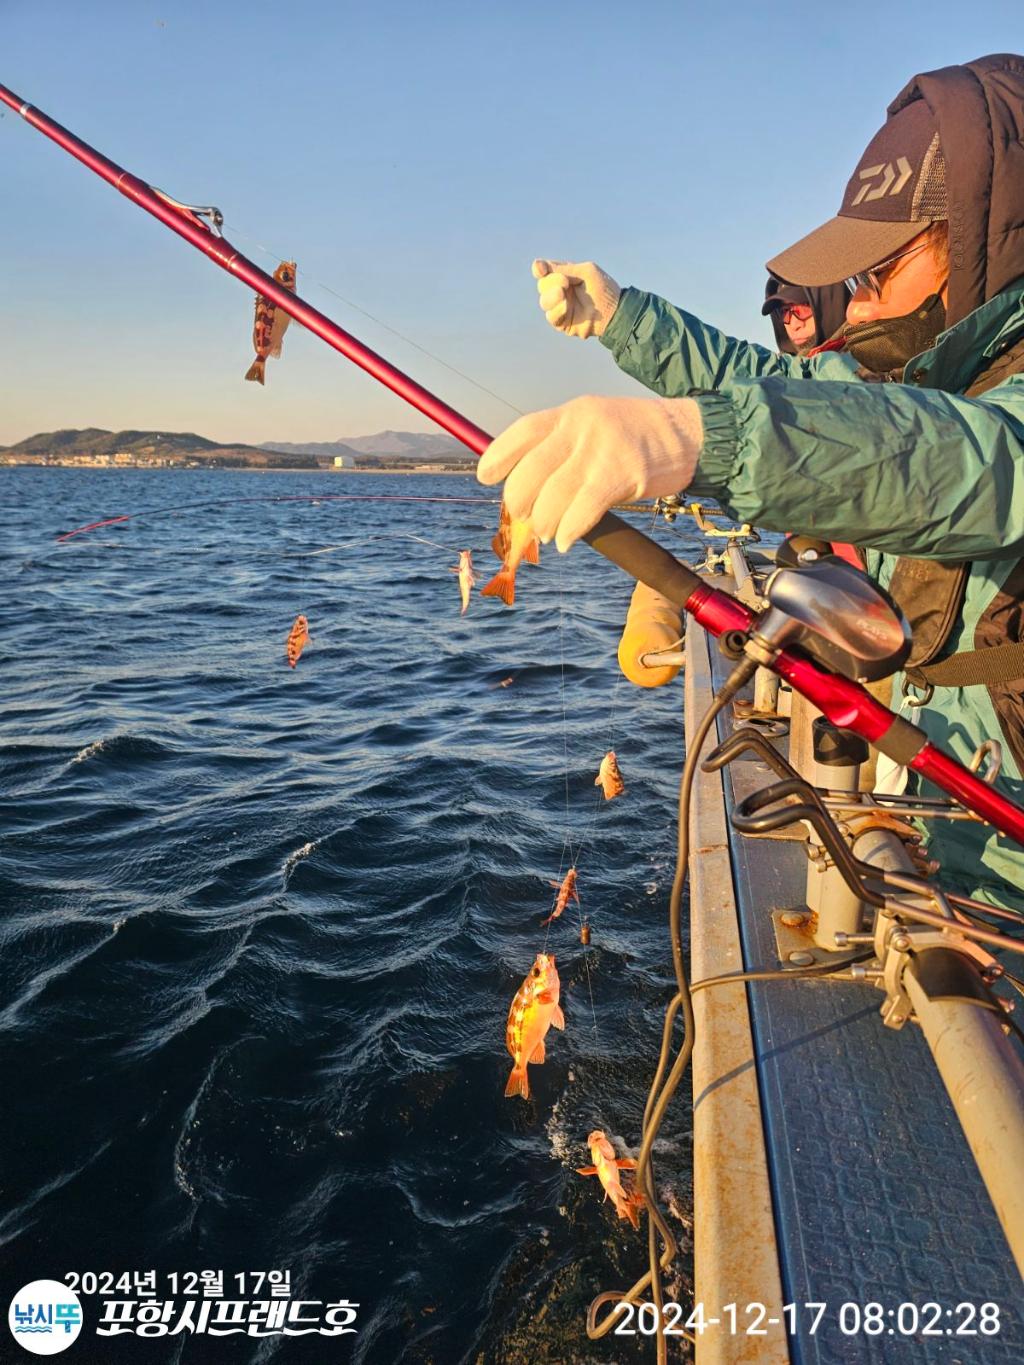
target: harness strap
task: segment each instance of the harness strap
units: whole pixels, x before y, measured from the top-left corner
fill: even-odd
[[[904,668],[905,675],[914,686],[959,687],[1004,683],[1024,677],[1024,643],[1019,642],[985,648],[959,652],[937,663],[917,668]]]

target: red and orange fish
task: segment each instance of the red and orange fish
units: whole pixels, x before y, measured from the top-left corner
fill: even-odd
[[[636,1170],[636,1161],[629,1158],[616,1158],[614,1148],[602,1130],[593,1130],[587,1140],[594,1165],[578,1169],[579,1174],[585,1176],[597,1175],[605,1191],[605,1200],[610,1199],[620,1219],[628,1220],[635,1229],[639,1229],[639,1210],[645,1207],[644,1195],[636,1190],[626,1190],[621,1183],[620,1170]]]
[[[510,1009],[506,1030],[506,1046],[513,1059],[513,1067],[505,1091],[506,1098],[518,1095],[527,1100],[530,1096],[527,1068],[529,1064],[543,1064],[545,1060],[545,1037],[551,1025],[564,1030],[565,1020],[559,1004],[560,986],[554,955],[538,954],[530,971],[517,992]]]
[[[492,541],[492,548],[497,556],[503,561],[502,568],[481,590],[482,596],[497,596],[508,606],[513,605],[515,597],[515,582],[518,566],[523,561],[535,565],[539,564],[539,541],[529,521],[511,518],[503,501],[501,503],[498,531]]]
[[[616,755],[613,750],[609,750],[601,761],[599,772],[593,785],[602,787],[605,800],[610,800],[624,793],[625,789],[623,779],[617,761]]]
[[[561,883],[554,881],[550,882],[551,886],[557,889],[558,893],[554,909],[551,915],[546,919],[542,921],[541,927],[546,926],[563,913],[571,896],[579,904],[580,900],[576,884],[577,878],[577,869],[571,866]]]
[[[286,654],[288,665],[294,669],[305,646],[309,642],[308,621],[306,615],[300,614],[296,619],[289,634],[286,645]]]
[[[253,335],[253,344],[256,351],[256,358],[245,376],[246,380],[259,382],[262,386],[265,381],[265,365],[268,357],[280,358],[283,335],[291,322],[290,316],[263,295],[256,295]],[[296,262],[282,262],[274,273],[274,281],[294,294],[296,287]]]

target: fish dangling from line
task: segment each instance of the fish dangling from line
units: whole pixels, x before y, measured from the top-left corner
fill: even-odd
[[[291,629],[286,645],[286,656],[289,666],[294,669],[305,646],[309,642],[308,621],[306,615],[300,614],[296,619]]]
[[[462,603],[460,614],[465,614],[469,604],[471,590],[477,581],[474,571],[471,550],[462,550],[460,554],[459,565],[450,567],[450,572],[457,573]]]
[[[502,501],[498,530],[492,541],[492,549],[503,562],[501,570],[480,590],[482,596],[498,596],[507,606],[512,606],[515,598],[515,582],[518,566],[523,561],[535,565],[539,564],[539,541],[530,522],[511,518]]]
[[[628,1220],[634,1229],[639,1229],[639,1210],[645,1207],[644,1195],[635,1190],[627,1191],[621,1184],[620,1170],[636,1170],[636,1161],[630,1158],[616,1158],[614,1147],[602,1130],[593,1130],[587,1140],[594,1165],[577,1169],[578,1174],[585,1176],[597,1175],[605,1191],[605,1200],[610,1199],[620,1219]]]
[[[564,911],[571,896],[579,905],[580,899],[576,883],[577,879],[577,869],[571,866],[561,883],[554,881],[550,882],[551,886],[557,889],[558,893],[554,909],[551,915],[540,923],[544,927],[560,916]]]
[[[246,381],[254,381],[263,385],[265,381],[265,365],[268,357],[280,358],[283,335],[291,322],[291,317],[263,295],[257,294],[255,304],[255,316],[253,332],[253,344],[256,351],[256,358],[245,376]],[[296,288],[296,262],[281,262],[274,274],[274,280],[284,288],[294,293]]]
[[[624,793],[625,789],[623,779],[617,761],[616,755],[613,750],[609,750],[601,761],[599,772],[593,785],[602,787],[605,800],[610,800]]]
[[[529,1064],[543,1064],[545,1060],[545,1036],[552,1025],[562,1031],[566,1025],[559,1005],[560,983],[555,963],[555,956],[542,953],[537,956],[530,971],[517,992],[510,1009],[506,1030],[506,1044],[514,1064],[505,1091],[505,1097],[520,1096],[527,1100],[530,1096],[527,1068]]]

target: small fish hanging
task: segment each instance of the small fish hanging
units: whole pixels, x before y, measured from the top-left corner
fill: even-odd
[[[626,1190],[621,1183],[620,1170],[636,1170],[636,1160],[629,1158],[617,1158],[613,1146],[602,1130],[593,1130],[587,1140],[594,1165],[577,1169],[578,1174],[585,1176],[597,1175],[605,1192],[605,1200],[611,1200],[619,1218],[629,1221],[635,1230],[639,1230],[639,1211],[646,1206],[644,1196],[636,1190]]]
[[[601,762],[598,775],[593,785],[602,787],[605,800],[610,800],[624,793],[625,789],[623,779],[618,766],[616,755],[613,750],[609,750]]]
[[[534,565],[539,564],[539,541],[529,521],[512,519],[502,501],[498,530],[492,541],[492,549],[503,562],[501,570],[480,590],[482,596],[498,596],[507,606],[512,606],[515,598],[515,582],[518,566],[523,560]]]
[[[256,351],[256,358],[245,376],[246,380],[265,384],[265,365],[268,357],[280,358],[283,335],[291,322],[290,316],[263,295],[256,295],[253,333],[253,344]],[[274,280],[284,288],[294,293],[296,288],[296,262],[281,262],[274,274]]]
[[[527,1068],[529,1064],[542,1065],[545,1060],[545,1036],[552,1025],[558,1029],[565,1029],[565,1020],[559,1004],[560,986],[554,955],[539,954],[512,1002],[506,1026],[506,1046],[513,1060],[513,1067],[504,1093],[506,1097],[519,1096],[528,1100],[530,1096]]]
[[[577,876],[577,869],[571,866],[561,883],[554,881],[550,882],[551,886],[557,889],[558,893],[554,909],[551,915],[540,924],[544,927],[562,915],[571,896],[579,904],[580,900],[576,884]]]
[[[461,614],[465,614],[469,604],[471,590],[477,581],[474,571],[471,550],[462,550],[460,554],[459,565],[450,567],[450,572],[457,574],[461,597]]]
[[[296,619],[289,634],[286,646],[286,655],[289,666],[294,669],[305,646],[309,642],[308,621],[306,615],[300,614]]]

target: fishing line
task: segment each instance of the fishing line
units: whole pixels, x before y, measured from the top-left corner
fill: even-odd
[[[59,534],[55,538],[56,542],[62,543],[97,529],[112,525],[154,516],[162,516],[190,510],[207,510],[213,508],[247,504],[323,503],[341,501],[380,501],[426,503],[452,503],[486,505],[497,505],[501,499],[477,497],[380,494],[353,494],[315,493],[303,495],[278,494],[208,500],[144,509],[136,512],[98,520]]]
[[[349,307],[460,378],[481,392],[494,399],[520,416],[524,415],[522,410],[501,395],[487,387],[439,356],[341,294],[332,287],[313,276],[308,276],[314,287],[323,290]],[[232,227],[232,237],[248,242],[268,258],[280,262],[291,258],[272,251],[265,245],[246,233]],[[305,278],[309,272],[304,271]]]

